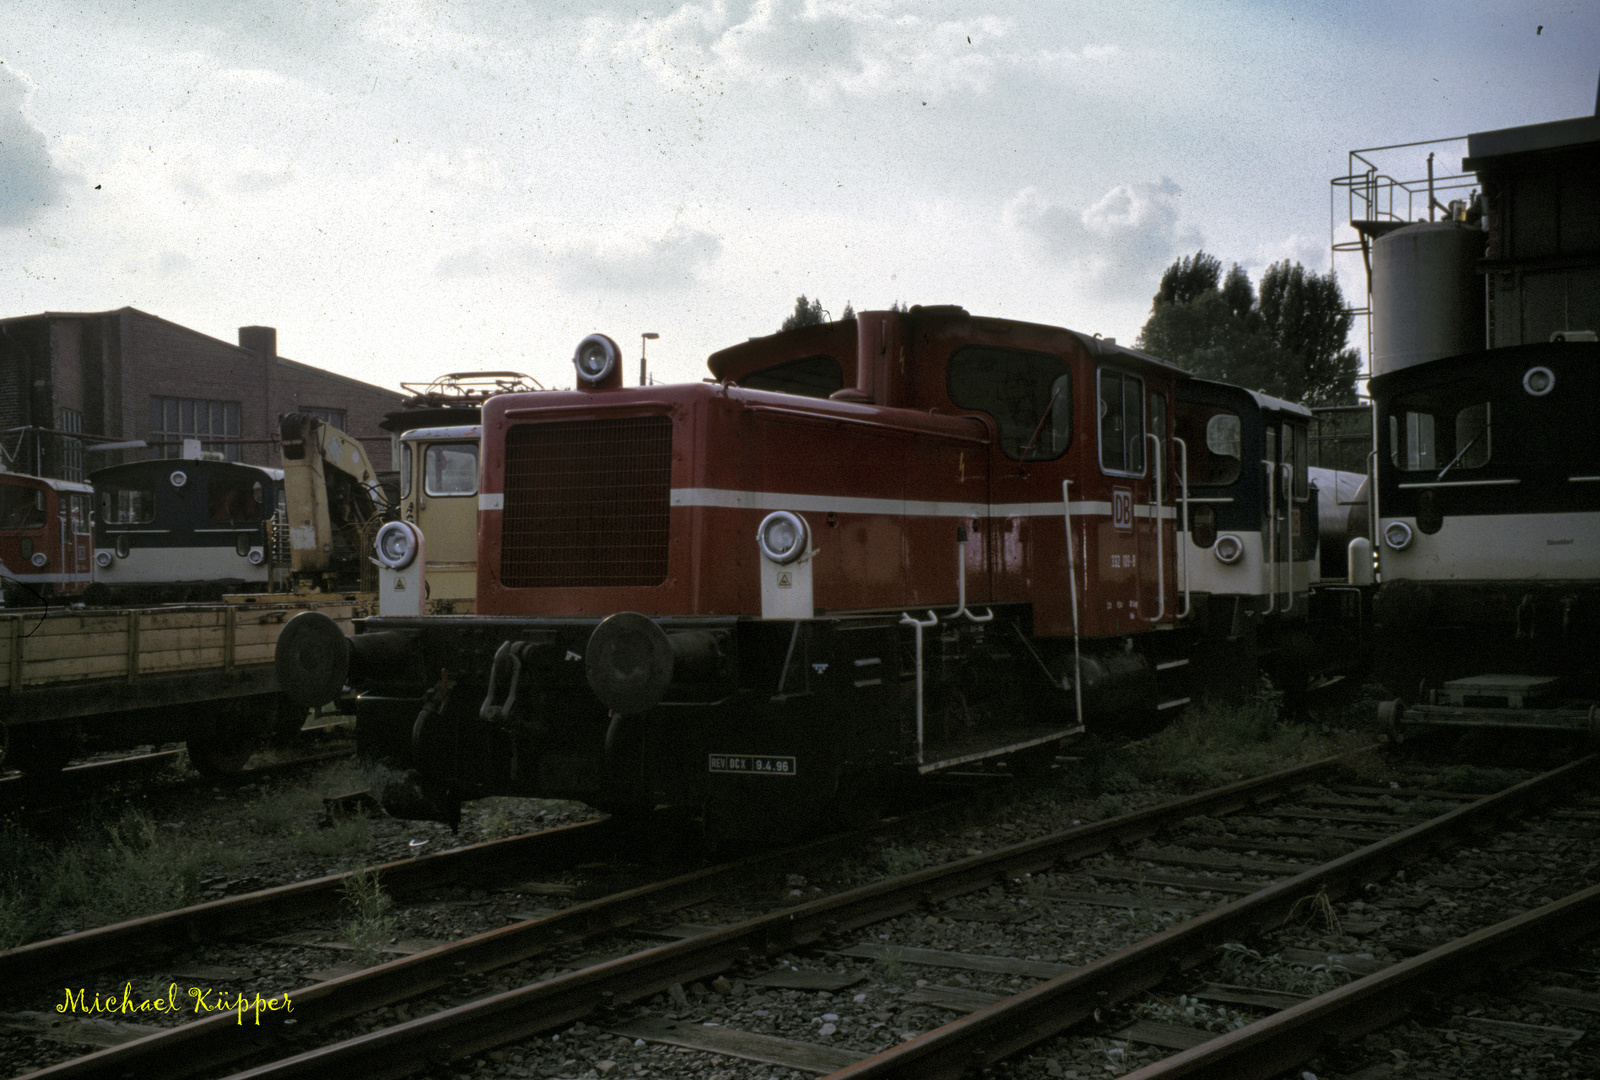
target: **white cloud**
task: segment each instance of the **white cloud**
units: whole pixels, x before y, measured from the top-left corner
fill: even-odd
[[[11,67],[0,63],[0,174],[5,180],[0,186],[0,227],[27,225],[41,210],[62,201],[63,177],[54,165],[45,134],[30,121],[25,106],[32,85]]]
[[[824,104],[846,97],[893,94],[920,95],[930,98],[989,91],[999,71],[1010,66],[1049,69],[1069,62],[1105,58],[1116,51],[1092,45],[1081,52],[1003,49],[1014,21],[994,15],[940,20],[898,10],[903,4],[862,0],[756,0],[742,20],[734,23],[723,0],[707,4],[687,3],[665,17],[642,16],[626,23],[604,18],[590,19],[586,52],[633,60],[669,89],[716,91],[739,85],[800,89],[813,103]]]
[[[1318,273],[1323,273],[1329,268],[1330,253],[1327,241],[1315,239],[1296,232],[1280,240],[1259,244],[1250,258],[1241,261],[1256,279],[1271,264],[1285,260],[1302,264],[1309,270]]]
[[[1199,246],[1199,233],[1180,224],[1180,187],[1165,177],[1159,183],[1139,182],[1115,186],[1090,207],[1080,210],[1054,202],[1034,187],[1025,188],[1007,203],[1001,216],[1006,226],[1020,238],[1030,258],[1063,265],[1085,285],[1107,294],[1126,294],[1153,289],[1162,269],[1180,252]]]
[[[712,233],[675,226],[658,240],[625,246],[597,245],[570,249],[561,257],[559,273],[564,285],[573,291],[612,290],[658,291],[681,288],[693,282],[702,270],[713,263],[721,252],[722,242]]]

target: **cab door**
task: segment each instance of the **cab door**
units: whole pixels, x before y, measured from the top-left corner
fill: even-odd
[[[1156,548],[1152,502],[1154,487],[1150,460],[1145,379],[1121,368],[1105,365],[1096,370],[1098,417],[1098,477],[1085,477],[1084,502],[1073,501],[1072,513],[1084,520],[1089,576],[1095,586],[1088,607],[1090,625],[1084,632],[1096,635],[1125,634],[1146,628],[1160,606],[1154,579]]]
[[[1170,445],[1167,390],[1163,387],[1151,387],[1146,396],[1147,429],[1144,436],[1149,461],[1143,488],[1146,500],[1136,508],[1137,534],[1139,549],[1138,578],[1140,606],[1144,619],[1150,622],[1169,621],[1176,616],[1175,563],[1176,554],[1175,532],[1177,487]]]
[[[90,520],[90,496],[85,493],[73,493],[69,495],[70,504],[71,552],[68,572],[72,575],[71,591],[81,591],[87,584],[91,576],[92,540]]]

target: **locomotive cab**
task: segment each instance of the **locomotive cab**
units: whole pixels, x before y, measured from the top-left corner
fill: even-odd
[[[456,425],[411,429],[400,435],[399,476],[401,519],[416,525],[427,538],[425,578],[430,613],[471,613],[476,589],[480,425]]]
[[[209,459],[160,459],[112,466],[90,475],[96,499],[94,593],[110,602],[166,602],[217,598],[229,591],[265,591],[273,569],[268,553],[268,525],[277,509],[282,471]]]
[[[1412,686],[1509,667],[1534,675],[1593,680],[1600,647],[1594,614],[1600,603],[1600,452],[1592,431],[1600,418],[1600,344],[1562,341],[1504,348],[1403,368],[1372,380],[1381,436],[1378,487],[1381,584],[1377,608],[1385,635],[1418,642],[1405,656],[1386,657],[1390,684]]]
[[[1187,459],[1187,510],[1183,527],[1184,573],[1197,629],[1210,644],[1211,666],[1233,665],[1229,680],[1237,691],[1252,684],[1255,665],[1263,664],[1281,685],[1299,687],[1304,683],[1313,652],[1306,624],[1311,611],[1310,585],[1319,576],[1320,502],[1337,500],[1338,491],[1323,492],[1312,482],[1308,459],[1309,410],[1293,403],[1230,385],[1193,378],[1178,386],[1177,427]]]
[[[39,605],[56,596],[78,596],[90,582],[90,486],[73,482],[0,472],[0,569],[5,607]]]

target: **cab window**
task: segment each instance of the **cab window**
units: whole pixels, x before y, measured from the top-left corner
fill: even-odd
[[[1164,486],[1169,488],[1167,464],[1168,439],[1166,413],[1166,396],[1158,391],[1149,393],[1148,405],[1151,433],[1156,436],[1157,446],[1157,455],[1155,463],[1155,472]],[[1169,496],[1173,493],[1169,490],[1163,493]]]
[[[1454,423],[1455,447],[1454,468],[1463,469],[1481,468],[1490,461],[1492,450],[1491,402],[1483,402],[1460,410],[1456,415]]]
[[[1435,418],[1432,413],[1410,410],[1402,410],[1389,417],[1391,462],[1398,468],[1405,471],[1421,471],[1437,469]]]
[[[155,520],[155,496],[153,484],[97,484],[100,506],[100,520],[107,525],[122,525],[145,524]]]
[[[1107,367],[1098,372],[1100,458],[1103,471],[1122,475],[1142,475],[1144,471],[1144,416],[1142,379]]]
[[[1059,458],[1071,441],[1072,393],[1070,366],[1065,358],[1051,354],[974,345],[954,352],[947,365],[947,387],[952,402],[961,408],[985,412],[995,419],[1001,451],[1013,460],[1041,461]]]
[[[843,378],[840,364],[832,356],[819,355],[789,361],[747,374],[738,380],[738,385],[751,389],[789,393],[818,398],[826,398],[843,387]]]
[[[1293,498],[1297,501],[1304,501],[1309,498],[1308,453],[1307,427],[1302,424],[1285,424],[1283,435],[1284,457],[1293,485]]]
[[[42,527],[45,523],[46,496],[43,490],[15,485],[0,486],[0,528],[11,529],[32,529]]]
[[[400,496],[403,500],[411,495],[413,461],[413,445],[408,442],[401,442],[401,461],[399,474],[400,490]]]
[[[266,507],[262,481],[258,478],[213,471],[208,484],[207,506],[209,521],[220,524],[262,521]]]
[[[1194,402],[1178,401],[1175,412],[1175,427],[1178,437],[1184,440],[1187,457],[1188,482],[1193,486],[1226,486],[1237,480],[1241,471],[1241,447],[1242,429],[1239,415],[1222,407]]]
[[[70,497],[70,517],[71,529],[74,534],[86,534],[90,532],[90,503],[89,498],[86,494],[72,493]]]
[[[478,478],[477,445],[468,443],[429,445],[424,454],[424,491],[429,496],[463,496],[476,494]]]

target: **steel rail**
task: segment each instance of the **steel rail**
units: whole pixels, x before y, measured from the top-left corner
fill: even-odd
[[[239,1077],[324,1076],[402,1076],[428,1067],[436,1061],[482,1051],[582,1018],[600,1007],[648,996],[677,984],[719,973],[753,952],[772,954],[810,945],[824,938],[915,910],[920,905],[985,888],[997,878],[1048,868],[1060,859],[1089,857],[1118,844],[1140,840],[1190,815],[1226,813],[1259,805],[1312,782],[1320,773],[1367,747],[1095,823],[860,888],[526,986],[249,1070]],[[36,1075],[43,1077],[122,1075],[136,1042],[77,1060],[105,1059],[109,1067],[103,1072],[66,1071],[73,1061]],[[361,981],[369,972],[319,985],[319,990],[341,984],[351,1003],[365,999],[365,1008],[379,1007]],[[282,1013],[266,1013],[250,1036],[258,1048],[282,1034]],[[448,962],[458,974],[463,969],[437,950],[384,965],[393,968]],[[505,958],[519,927],[493,932],[495,943],[481,947]],[[226,1045],[240,1046],[238,1027],[225,1017]],[[539,922],[586,917],[560,912]],[[312,1000],[303,991],[297,1002]]]
[[[448,985],[457,978],[518,963],[557,948],[624,928],[643,918],[713,899],[749,882],[754,876],[811,866],[840,857],[883,829],[931,822],[961,805],[947,802],[881,823],[876,829],[847,833],[701,870],[587,902],[304,988],[291,995],[300,1015],[295,1018],[299,1034]],[[267,1041],[258,1027],[243,1032],[231,1015],[219,1014],[109,1049],[62,1062],[33,1075],[55,1078],[122,1077],[159,1060],[161,1074],[169,1080],[238,1060],[261,1049]]]
[[[1265,888],[1028,990],[834,1073],[828,1080],[925,1080],[960,1077],[967,1069],[989,1065],[1076,1025],[1100,1009],[1158,984],[1171,974],[1201,963],[1224,943],[1270,930],[1286,921],[1296,901],[1324,890],[1331,899],[1427,856],[1501,820],[1547,802],[1568,786],[1591,781],[1600,755],[1590,756],[1450,811],[1437,818]]]
[[[347,872],[255,891],[32,943],[0,953],[0,986],[8,992],[46,982],[60,984],[108,967],[151,958],[205,941],[234,936],[273,923],[338,910],[344,883],[357,872]],[[385,890],[398,894],[533,871],[574,864],[578,856],[603,847],[613,829],[606,818],[382,864],[376,868]]]
[[[1385,1027],[1410,1011],[1423,992],[1447,985],[1454,989],[1480,981],[1499,969],[1511,967],[1600,931],[1600,886],[1594,886],[1473,933],[1126,1075],[1123,1080],[1265,1080],[1309,1059],[1330,1046]]]

